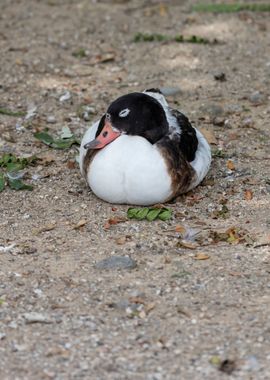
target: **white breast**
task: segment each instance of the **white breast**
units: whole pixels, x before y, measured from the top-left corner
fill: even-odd
[[[171,179],[167,171],[166,163],[157,148],[142,137],[122,135],[102,149],[95,155],[87,174],[87,181],[95,194],[100,198],[111,203],[124,203],[138,205],[149,205],[166,201],[172,195],[171,184]],[[98,123],[92,127],[86,134],[83,139],[80,154],[80,165],[82,171],[82,163],[85,153],[84,144],[94,139]]]

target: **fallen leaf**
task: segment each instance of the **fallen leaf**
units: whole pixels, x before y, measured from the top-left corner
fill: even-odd
[[[209,144],[213,145],[217,145],[218,143],[218,142],[214,134],[213,130],[211,130],[204,128],[200,128],[200,132],[202,133]]]
[[[154,221],[152,220],[159,219],[165,221],[171,218],[172,214],[171,210],[167,208],[161,208],[157,207],[157,208],[152,207],[150,208],[145,207],[141,208],[129,208],[127,212],[127,214],[128,218],[133,219],[141,220],[146,219],[149,221]]]
[[[240,272],[232,271],[228,273],[230,276],[237,277],[244,277],[244,274]]]
[[[5,181],[4,174],[2,173],[0,173],[0,192],[4,190],[5,185]]]
[[[211,357],[209,361],[211,363],[209,364],[215,365],[216,365],[216,366],[221,364],[221,358],[219,356],[215,355]]]
[[[115,239],[116,244],[120,245],[124,245],[127,241],[127,240],[126,236],[121,236],[123,237],[119,237]]]
[[[126,220],[128,219],[121,217],[114,217],[116,218],[111,218],[107,221],[106,221],[104,225],[104,229],[108,229],[113,225],[114,225],[128,221]]]
[[[250,190],[245,190],[244,195],[244,199],[248,201],[253,199],[253,192]]]
[[[266,246],[270,245],[270,235],[269,233],[264,235],[258,240],[259,241],[255,244],[255,248],[259,247]]]
[[[230,170],[235,170],[235,166],[233,162],[234,161],[228,160],[226,164],[227,168]]]
[[[142,297],[136,296],[132,296],[130,297],[129,298],[129,302],[132,303],[145,305],[146,304],[146,300]]]
[[[171,259],[169,256],[165,256],[164,259],[164,263],[166,264],[170,264],[172,260]]]
[[[8,182],[8,183],[11,189],[16,190],[33,190],[33,186],[32,185],[28,185],[24,183],[19,179],[14,179],[9,177],[7,178]]]
[[[88,221],[84,219],[80,220],[73,228],[75,230],[79,229],[84,226],[88,223]]]
[[[76,168],[76,162],[73,160],[69,160],[68,162],[67,160],[67,165],[68,169],[70,169],[71,170]]]
[[[211,257],[207,254],[202,252],[198,252],[194,257],[195,260],[206,260],[210,258]]]
[[[50,231],[56,228],[56,223],[53,223],[46,225],[38,229],[35,229],[32,231],[33,235],[37,235],[44,232],[49,231]]]
[[[177,307],[177,311],[178,313],[183,315],[189,318],[191,318],[191,313],[190,313],[186,310],[180,306],[178,304]]]
[[[44,154],[43,156],[39,157],[40,163],[42,165],[46,166],[50,164],[55,161],[55,156],[54,156],[50,154]]]
[[[115,53],[103,53],[105,54],[100,54],[95,57],[94,61],[90,62],[93,64],[101,63],[105,63],[110,62],[115,60]]]
[[[190,249],[194,249],[198,248],[198,244],[187,240],[182,239],[184,240],[180,240],[178,244],[177,244],[178,246]]]
[[[144,306],[146,307],[144,309],[147,315],[148,314],[155,308],[155,303],[150,303]]]
[[[160,16],[164,17],[165,16],[166,16],[168,12],[167,7],[165,4],[161,3],[160,5],[159,3],[159,12]]]

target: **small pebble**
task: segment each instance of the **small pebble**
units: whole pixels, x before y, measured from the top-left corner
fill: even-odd
[[[55,124],[56,123],[56,119],[53,115],[49,115],[47,118],[47,123],[51,124]]]
[[[250,102],[256,105],[262,104],[264,102],[265,98],[265,97],[260,91],[256,91],[252,93],[249,97]]]
[[[249,128],[254,126],[254,122],[252,118],[250,117],[248,117],[244,119],[241,124],[242,124],[242,127],[246,127]]]
[[[71,95],[69,91],[67,91],[62,95],[61,95],[59,99],[61,103],[62,102],[66,101],[70,99],[71,99]]]
[[[180,88],[178,87],[161,87],[160,89],[163,95],[166,96],[173,96],[182,92]]]
[[[200,107],[201,111],[205,113],[214,118],[216,118],[222,116],[224,114],[224,110],[223,107],[217,104],[207,104]]]
[[[26,321],[26,323],[30,324],[31,323],[40,323],[49,324],[54,322],[45,314],[43,314],[36,312],[31,312],[29,313],[25,313],[23,316]]]
[[[137,264],[134,260],[127,256],[114,256],[107,258],[98,262],[95,266],[98,269],[132,269],[136,268]]]
[[[213,121],[213,124],[216,126],[223,126],[225,122],[225,118],[221,117],[215,117]]]
[[[214,78],[215,80],[223,82],[227,80],[226,75],[224,72],[218,72],[214,74]]]

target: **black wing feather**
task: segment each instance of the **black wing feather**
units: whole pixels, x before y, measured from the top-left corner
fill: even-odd
[[[181,130],[180,141],[179,143],[181,151],[188,162],[192,162],[195,159],[196,153],[198,146],[198,139],[197,137],[195,128],[193,128],[187,117],[183,114],[180,111],[171,109],[171,111],[172,115],[176,118],[177,122],[178,123]]]

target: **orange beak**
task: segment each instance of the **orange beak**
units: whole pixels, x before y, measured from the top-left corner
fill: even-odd
[[[95,139],[88,143],[84,145],[85,150],[86,149],[100,149],[102,148],[114,140],[122,134],[118,131],[114,130],[111,124],[107,119],[105,123],[105,124],[100,134]]]

